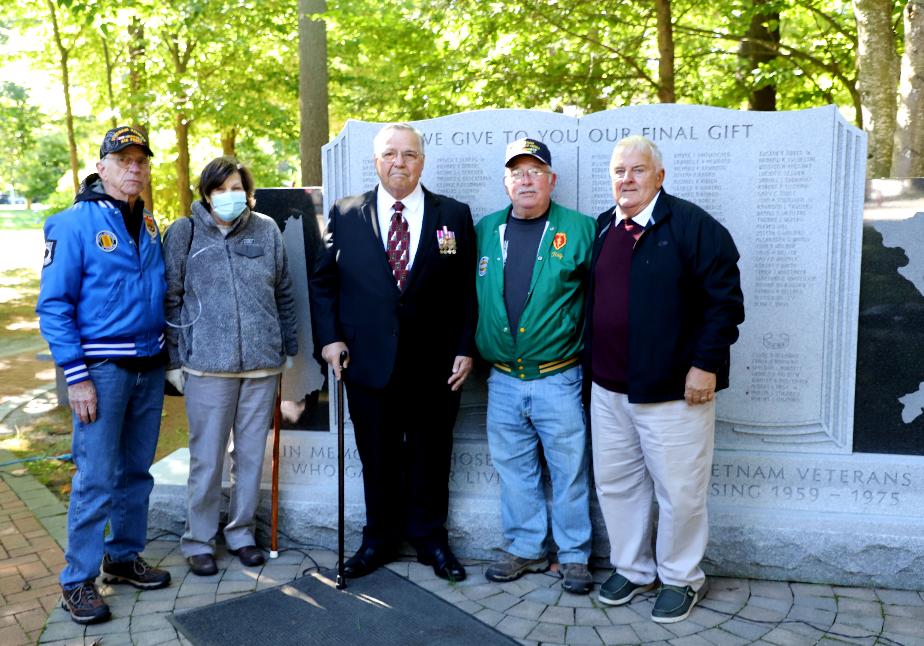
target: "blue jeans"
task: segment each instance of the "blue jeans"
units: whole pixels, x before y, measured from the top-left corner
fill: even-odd
[[[148,503],[154,480],[149,472],[155,453],[159,432],[163,402],[164,369],[160,368],[140,373],[124,369],[109,360],[88,368],[97,396],[97,417],[95,422],[83,424],[74,415],[72,452],[77,471],[73,477],[68,514],[68,544],[65,556],[67,563],[60,576],[61,585],[67,589],[98,576],[104,551],[115,562],[132,560],[142,552],[146,542]],[[109,525],[109,536],[104,538],[107,521]]]
[[[510,544],[507,551],[518,557],[533,559],[545,557],[549,523],[539,455],[540,441],[551,478],[552,489],[551,524],[560,563],[588,563],[592,531],[589,513],[589,476],[587,438],[581,398],[582,368],[578,366],[557,374],[526,382],[492,368],[488,383],[487,435],[493,463],[500,477],[503,531]]]

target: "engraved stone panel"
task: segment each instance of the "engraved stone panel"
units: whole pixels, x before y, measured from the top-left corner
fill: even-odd
[[[421,179],[427,187],[471,204],[475,219],[508,204],[502,182],[504,146],[518,137],[531,136],[549,144],[559,179],[552,199],[593,216],[613,206],[608,168],[614,142],[635,133],[656,141],[664,156],[665,190],[701,205],[731,231],[738,246],[747,317],[732,351],[731,387],[719,395],[717,447],[848,453],[852,447],[853,379],[857,310],[865,135],[845,122],[833,106],[793,112],[754,113],[701,106],[665,104],[627,107],[576,118],[541,111],[485,110],[415,122],[426,138],[426,165]],[[382,124],[351,121],[325,151],[335,151],[349,162],[325,165],[325,209],[340,197],[371,189],[376,184],[371,141]]]

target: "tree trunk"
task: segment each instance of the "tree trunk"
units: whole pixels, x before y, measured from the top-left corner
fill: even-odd
[[[891,0],[854,0],[854,10],[857,24],[858,48],[856,60],[857,66],[857,87],[861,96],[863,128],[869,133],[867,160],[867,177],[885,177],[889,175],[891,165],[896,113],[896,91],[898,83],[898,56],[894,44],[895,40],[891,20]]]
[[[237,131],[237,127],[229,127],[221,130],[222,155],[234,156],[236,155],[235,148]]]
[[[128,83],[129,87],[128,100],[128,117],[133,124],[143,124],[147,122],[146,103],[144,94],[145,88],[145,67],[146,45],[143,22],[135,15],[128,26],[129,41],[128,60]]]
[[[175,121],[175,131],[178,154],[175,165],[177,174],[176,181],[179,203],[179,213],[182,217],[191,214],[192,193],[190,188],[189,155],[189,122],[182,111],[176,114]]]
[[[773,61],[777,56],[778,47],[780,43],[780,11],[765,8],[769,0],[753,0],[754,9],[747,34],[747,39],[742,42],[739,52],[746,69],[742,76],[747,80],[749,109],[757,111],[776,111],[776,89],[773,83],[756,84],[749,79],[752,70],[758,69],[761,65]]]
[[[672,24],[670,0],[655,0],[657,20],[657,27],[659,58],[659,73],[658,98],[661,103],[672,103],[676,102],[675,91],[674,55],[673,28]]]
[[[128,72],[129,89],[128,98],[128,117],[133,126],[149,136],[145,96],[145,65],[146,45],[143,22],[136,15],[128,25],[129,39]],[[150,210],[154,210],[153,192],[150,180],[143,190],[141,197],[146,207]]]
[[[113,67],[106,36],[101,34],[100,39],[103,49],[107,89],[109,101],[111,128],[116,128],[118,125],[116,117],[116,107],[114,97],[113,84],[112,80],[113,74]]]
[[[188,116],[189,100],[189,95],[181,90],[179,94],[173,98],[174,123],[177,151],[177,157],[175,161],[176,173],[176,182],[179,204],[179,215],[184,216],[190,215],[192,198],[190,187],[189,152],[189,140],[190,120]],[[191,57],[196,45],[195,41],[182,44],[177,33],[168,35],[167,48],[174,64],[174,73],[177,81],[181,81],[186,75]]]
[[[55,6],[53,0],[46,0],[52,21],[55,43],[58,50],[62,76],[62,84],[65,102],[66,114],[65,119],[69,148],[70,164],[75,195],[79,190],[79,167],[73,122],[73,116],[70,93],[68,64],[69,56],[69,49],[64,47],[59,30]]]
[[[329,135],[326,25],[323,20],[311,20],[306,16],[326,12],[326,0],[298,0],[299,24],[299,79],[300,125],[301,180],[303,186],[316,186],[322,183],[321,147],[327,143]]]
[[[904,10],[904,53],[901,60],[901,68],[899,88],[899,103],[891,173],[892,177],[924,177],[924,0],[908,0]]]

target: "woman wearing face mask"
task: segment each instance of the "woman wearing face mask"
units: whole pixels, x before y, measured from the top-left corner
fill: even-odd
[[[281,232],[273,219],[253,211],[254,182],[248,170],[231,157],[219,157],[204,167],[198,187],[201,199],[192,205],[192,216],[176,221],[165,234],[167,346],[170,355],[167,380],[185,395],[189,432],[190,469],[188,484],[188,513],[181,549],[194,575],[208,576],[217,572],[213,540],[219,525],[222,465],[232,432],[230,502],[224,536],[227,547],[246,566],[263,565],[265,556],[255,545],[254,526],[267,433],[271,423],[278,376],[297,349],[297,326],[294,301]]]

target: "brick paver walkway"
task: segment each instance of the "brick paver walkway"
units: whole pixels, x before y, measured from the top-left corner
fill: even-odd
[[[924,646],[924,598],[917,592],[855,588],[711,577],[711,592],[686,622],[659,626],[649,619],[654,594],[642,595],[626,606],[613,608],[601,605],[594,596],[576,596],[561,592],[558,578],[548,574],[532,574],[508,584],[490,584],[483,577],[484,565],[469,565],[469,579],[456,585],[436,578],[431,569],[412,561],[393,563],[388,567],[527,646],[629,644],[655,644],[661,646],[736,646],[749,644],[787,646],[850,644]],[[159,540],[150,543],[144,557],[170,570],[175,580],[170,588],[142,593],[126,586],[100,586],[112,607],[113,621],[85,628],[72,623],[60,608],[52,611],[40,644],[164,645],[175,646],[188,644],[167,621],[167,614],[242,596],[292,580],[313,566],[332,567],[336,558],[330,550],[288,551],[261,568],[243,568],[235,558],[219,550],[219,573],[209,578],[190,575],[175,541]],[[306,643],[310,643],[311,626],[305,625]],[[598,582],[608,574],[597,570]]]
[[[431,569],[409,559],[389,565],[391,569],[527,646],[566,644],[650,644],[678,646],[735,646],[748,644],[786,646],[853,644],[892,646],[924,646],[924,592],[710,577],[710,594],[683,623],[660,625],[649,620],[654,594],[639,595],[631,604],[617,608],[601,605],[594,596],[576,596],[561,592],[559,580],[551,574],[531,574],[507,584],[490,584],[483,578],[484,564],[468,564],[469,579],[454,585],[435,577]],[[141,592],[129,586],[99,585],[112,610],[113,620],[86,628],[73,623],[58,605],[59,592],[56,575],[63,563],[65,507],[35,479],[10,466],[0,471],[0,646],[28,644],[113,646],[188,645],[167,620],[169,614],[245,595],[290,581],[316,566],[334,567],[335,555],[329,550],[286,551],[260,568],[243,568],[236,558],[219,549],[217,575],[199,578],[189,573],[174,537],[153,537],[144,554],[151,563],[170,570],[174,582],[166,589]],[[609,573],[600,569],[594,573],[599,584]],[[0,463],[12,457],[0,450]],[[306,626],[306,643],[310,642],[310,626]]]
[[[42,515],[54,526],[65,512],[63,505],[46,489],[32,477],[13,475],[19,471],[5,469],[0,478],[0,643],[4,646],[17,646],[36,643],[46,622],[49,611],[57,605],[60,595],[57,576],[64,562],[63,550],[39,519],[38,514]],[[11,458],[10,454],[0,451],[0,463]]]

